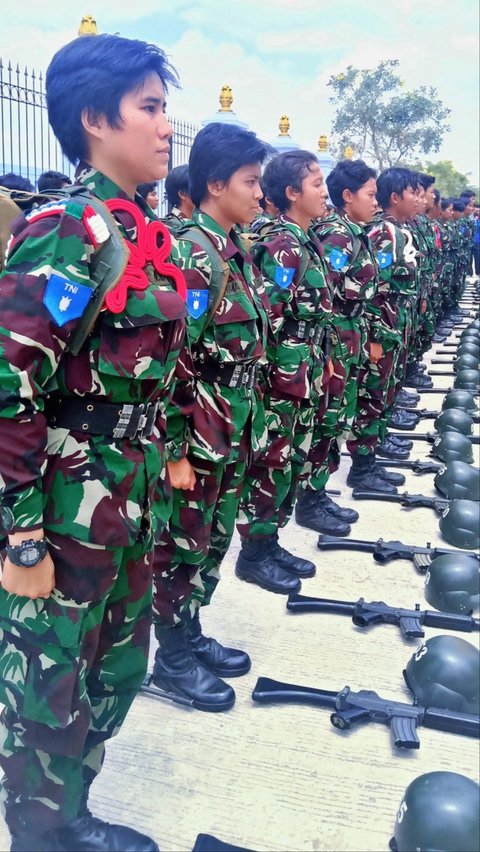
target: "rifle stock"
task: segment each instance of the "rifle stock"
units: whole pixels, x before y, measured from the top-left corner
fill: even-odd
[[[334,711],[330,717],[331,724],[341,730],[348,730],[355,724],[361,721],[379,722],[390,726],[393,742],[397,748],[418,749],[420,745],[416,731],[418,726],[423,724],[430,728],[477,738],[480,736],[480,717],[436,708],[426,708],[414,703],[413,705],[381,698],[376,692],[369,690],[351,691],[348,686],[338,692],[279,682],[268,678],[260,677],[252,693],[252,699],[259,703],[304,703],[322,707],[332,707]]]
[[[408,559],[413,562],[418,556],[430,561],[434,558],[441,555],[452,555],[461,553],[480,561],[480,555],[475,552],[465,552],[449,548],[433,547],[428,543],[425,547],[405,544],[400,541],[385,541],[381,538],[375,541],[347,539],[321,534],[318,538],[317,547],[321,550],[351,550],[361,552],[367,552],[373,554],[374,560],[381,564],[385,564],[394,559]],[[421,570],[426,570],[428,563]]]

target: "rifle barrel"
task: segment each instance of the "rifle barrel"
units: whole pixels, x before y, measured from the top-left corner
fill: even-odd
[[[423,723],[425,727],[447,732],[460,734],[471,737],[480,738],[480,717],[469,714],[463,714],[459,712],[435,708],[426,708]]]

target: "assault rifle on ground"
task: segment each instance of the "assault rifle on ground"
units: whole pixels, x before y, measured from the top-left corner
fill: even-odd
[[[435,440],[441,436],[441,433],[435,432],[419,433],[413,432],[411,433],[405,432],[399,433],[389,433],[391,437],[403,437],[407,439],[425,441],[431,444],[434,444]],[[480,436],[467,435],[472,444],[476,445],[480,444]],[[382,463],[383,465],[383,458]]]
[[[397,748],[418,749],[420,745],[416,729],[421,726],[477,738],[480,736],[480,717],[439,708],[428,708],[414,703],[412,705],[381,698],[375,691],[365,690],[354,692],[347,686],[338,692],[278,682],[269,678],[259,677],[252,695],[254,701],[265,704],[276,703],[304,703],[334,709],[330,719],[333,726],[343,731],[349,730],[352,725],[362,721],[382,722],[390,727],[394,744]]]
[[[437,473],[443,465],[433,461],[407,460],[393,460],[381,457],[381,463],[382,467],[397,467],[411,470],[416,473],[422,474],[427,473]],[[350,457],[350,454],[346,452],[342,452],[341,455]]]
[[[392,502],[401,504],[404,508],[431,508],[439,514],[442,514],[450,505],[451,501],[446,499],[425,496],[420,494],[409,494],[405,492],[401,494],[393,494],[381,492],[371,491],[353,488],[352,493],[353,498],[359,500],[378,500],[386,502]]]
[[[365,628],[379,624],[393,624],[399,626],[403,636],[407,639],[415,639],[424,637],[423,625],[444,629],[465,632],[480,631],[480,620],[468,615],[441,612],[433,610],[420,610],[420,604],[415,604],[414,610],[392,607],[381,601],[367,602],[362,598],[355,602],[349,602],[312,597],[291,593],[288,598],[286,606],[288,611],[295,614],[309,612],[351,616],[354,626]]]
[[[407,559],[413,562],[418,571],[425,572],[433,559],[439,556],[462,553],[480,561],[480,555],[474,552],[465,552],[447,548],[433,547],[428,542],[425,547],[405,544],[399,540],[385,541],[380,537],[377,541],[357,540],[321,534],[318,539],[317,546],[321,551],[336,550],[341,550],[371,553],[376,562],[383,565],[395,559]]]

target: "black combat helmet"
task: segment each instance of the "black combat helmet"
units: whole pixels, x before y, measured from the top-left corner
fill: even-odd
[[[473,338],[468,338],[460,343],[456,351],[456,357],[467,354],[477,357],[477,362],[480,355],[480,343],[475,342]]]
[[[477,410],[477,405],[473,396],[468,390],[456,389],[448,392],[445,397],[442,404],[442,410],[456,408],[464,410],[471,414],[475,413]]]
[[[437,635],[427,640],[415,651],[403,672],[407,686],[423,706],[452,710],[468,714],[478,715],[480,711],[480,680],[479,676],[480,654],[476,647],[466,640],[450,635]]]
[[[394,836],[390,841],[391,852],[433,852],[477,852],[480,847],[480,814],[479,805],[480,787],[476,782],[465,776],[456,773],[444,771],[437,771],[424,774],[414,779],[407,787],[396,818]]]
[[[454,371],[458,373],[461,369],[468,369],[477,370],[479,365],[479,360],[477,355],[463,351],[458,353],[453,366]]]
[[[442,466],[435,476],[434,481],[435,487],[439,493],[451,500],[459,499],[463,499],[475,501],[480,501],[480,469],[461,461],[457,460],[449,462],[447,465]]]
[[[454,388],[466,389],[474,393],[479,393],[480,377],[478,369],[462,369],[456,373],[454,381]]]
[[[470,464],[473,462],[472,442],[468,437],[457,432],[444,432],[437,437],[434,442],[430,453],[446,463],[455,460],[460,460]]]
[[[450,408],[444,411],[435,419],[434,423],[435,427],[439,433],[450,431],[456,432],[468,436],[472,434],[473,418],[465,411],[461,409]]]
[[[480,341],[480,331],[474,327],[473,329],[471,325],[464,329],[461,334],[460,337],[462,341],[467,340]]]
[[[439,523],[439,527],[443,537],[448,543],[456,547],[472,550],[477,550],[480,546],[480,515],[478,502],[466,499],[453,499],[444,511]]]
[[[431,562],[425,576],[425,598],[434,608],[442,611],[463,614],[469,614],[478,612],[480,608],[480,562],[474,557],[460,553],[452,553],[436,557]]]

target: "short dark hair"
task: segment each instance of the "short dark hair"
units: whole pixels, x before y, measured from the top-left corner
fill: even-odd
[[[158,183],[155,181],[151,182],[143,183],[137,186],[136,190],[142,197],[145,201],[148,195],[148,194],[156,190],[158,191]]]
[[[355,193],[368,182],[371,178],[376,178],[376,171],[360,159],[353,160],[347,159],[339,161],[327,177],[326,182],[330,197],[336,208],[344,208],[343,191],[347,189]]]
[[[70,177],[57,171],[50,170],[42,173],[39,177],[37,183],[39,193],[48,189],[61,189],[66,184],[72,184]]]
[[[383,171],[377,179],[377,201],[384,210],[390,206],[392,193],[395,193],[401,196],[408,187],[416,188],[418,182],[413,173],[409,169],[401,167],[392,167]]]
[[[440,194],[439,190],[435,188],[434,190],[434,194],[435,204],[436,205],[439,203],[440,199]]]
[[[419,184],[426,190],[435,183],[436,177],[432,175],[424,173],[418,172],[417,175]]]
[[[189,193],[194,205],[199,208],[202,200],[208,195],[208,182],[222,181],[227,182],[236,171],[246,165],[263,162],[269,150],[269,146],[258,138],[255,133],[243,129],[235,125],[213,122],[204,127],[196,136],[190,152],[189,163]]]
[[[13,190],[30,192],[34,192],[34,186],[28,179],[11,172],[0,176],[0,186]]]
[[[447,208],[451,206],[453,202],[451,198],[447,198],[443,197],[441,199],[441,207],[442,211],[446,210]]]
[[[121,99],[126,94],[137,89],[149,74],[157,73],[166,91],[169,85],[178,86],[177,74],[161,48],[143,41],[107,34],[89,37],[81,36],[66,45],[55,54],[46,72],[46,95],[49,121],[66,157],[74,164],[87,157],[88,147],[80,116],[84,110],[91,110],[94,115],[104,115],[110,127],[118,128],[121,124],[119,109]]]
[[[460,198],[465,198],[469,199],[476,196],[476,192],[472,190],[468,189],[464,189],[460,194]]]
[[[466,208],[467,205],[459,198],[454,198],[456,199],[452,199],[453,207],[455,212],[464,212]]]
[[[187,164],[174,167],[167,175],[165,181],[165,194],[169,205],[179,207],[182,202],[178,192],[183,192],[189,194],[189,168]]]
[[[302,188],[302,182],[308,174],[312,163],[318,163],[316,155],[311,152],[302,149],[280,153],[268,162],[263,175],[263,179],[267,194],[277,209],[282,213],[286,212],[291,205],[286,195],[286,190],[289,186],[299,193]]]

